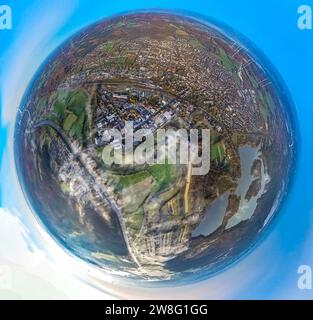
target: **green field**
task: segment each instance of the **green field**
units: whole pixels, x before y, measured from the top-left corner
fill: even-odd
[[[215,130],[211,130],[211,137],[210,135],[211,141],[211,153],[210,158],[211,156],[211,161],[217,161],[217,163],[219,163],[223,161],[225,157],[225,145],[223,141],[221,141],[221,136]]]
[[[236,63],[230,59],[228,55],[226,53],[222,48],[219,49],[220,55],[219,53],[220,60],[222,64],[226,69],[227,70],[232,72],[236,71],[237,67]]]
[[[260,104],[260,111],[263,118],[266,122],[270,114],[274,112],[275,108],[275,104],[270,93],[266,92],[264,95],[261,91],[260,93],[259,91],[258,96]]]
[[[64,131],[72,137],[74,137],[81,141],[86,137],[87,126],[86,125],[86,118],[87,118],[85,109],[88,98],[87,94],[82,90],[79,89],[71,91],[60,91],[57,93],[57,97],[53,105],[52,111],[48,118],[56,123],[62,127]]]
[[[204,46],[197,38],[194,38],[190,40],[191,45],[195,47],[197,49],[201,50],[205,47]]]
[[[213,161],[222,162],[224,160],[225,156],[225,146],[223,142],[219,142],[214,144],[211,146],[211,160]]]
[[[132,174],[127,175],[115,176],[117,179],[117,190],[121,190],[142,181],[147,178],[151,176],[155,179],[156,185],[153,189],[154,192],[161,190],[170,184],[174,176],[175,170],[175,165],[167,164],[154,164],[149,167],[145,170]]]
[[[142,207],[135,212],[131,213],[126,216],[127,225],[131,230],[132,235],[135,236],[140,231],[142,224],[144,213],[144,211]]]
[[[109,58],[109,60],[107,62],[108,65],[113,66],[122,66],[126,64],[127,58],[128,57],[111,57],[113,58]]]
[[[141,171],[133,174],[125,175],[118,176],[118,189],[120,190],[126,188],[143,180],[150,176],[150,174],[146,171]]]
[[[155,192],[156,192],[165,188],[170,184],[172,180],[175,175],[175,165],[169,164],[165,163],[167,164],[156,164],[151,166],[147,169],[157,182],[157,186]]]
[[[71,113],[70,112],[63,123],[63,129],[67,132],[69,131],[74,123],[77,119],[77,116],[75,114]]]
[[[245,69],[243,69],[245,74],[248,78],[253,88],[256,89],[259,87],[257,80],[249,73],[250,72],[245,70]]]
[[[212,130],[210,132],[210,136],[211,144],[213,144],[217,142],[219,138],[219,136],[217,132],[218,131]]]
[[[108,52],[109,53],[113,50],[114,46],[114,42],[110,41],[109,41],[105,43],[104,46],[104,50]]]

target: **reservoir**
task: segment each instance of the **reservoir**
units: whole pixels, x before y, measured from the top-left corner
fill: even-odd
[[[269,178],[264,171],[264,165],[259,153],[260,147],[253,147],[249,145],[246,145],[239,147],[239,151],[241,168],[241,176],[239,179],[235,194],[241,197],[238,212],[231,218],[229,220],[227,224],[226,229],[230,228],[242,221],[251,218],[257,206],[257,201],[264,191]],[[208,207],[201,223],[192,231],[192,237],[203,236],[208,236],[216,230],[222,223],[228,204],[229,192],[225,192],[225,193],[213,201]],[[245,197],[250,185],[254,178],[251,174],[251,169],[256,159],[260,159],[262,164],[261,167],[261,188],[256,196],[247,201]]]

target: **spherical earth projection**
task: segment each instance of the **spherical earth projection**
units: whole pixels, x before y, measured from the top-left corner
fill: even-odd
[[[44,228],[66,251],[108,273],[128,279],[163,281],[196,280],[203,279],[227,267],[250,249],[275,215],[291,179],[295,156],[294,127],[289,96],[279,78],[260,54],[238,36],[234,37],[222,26],[188,16],[156,12],[136,12],[113,17],[89,26],[69,39],[50,56],[39,69],[25,94],[17,116],[15,134],[15,157],[18,176],[27,201]],[[128,151],[124,136],[126,123],[132,123],[134,132],[144,128],[153,138],[158,130],[209,129],[210,169],[203,174],[192,174],[190,163],[114,163],[110,165],[104,161],[103,152],[109,146],[125,155]],[[108,127],[121,131],[121,139],[108,139]],[[175,150],[167,138],[166,150]],[[146,141],[146,137],[135,146],[135,150]]]

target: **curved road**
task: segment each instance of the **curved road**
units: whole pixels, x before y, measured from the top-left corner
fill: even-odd
[[[85,163],[85,159],[90,159],[92,163],[94,161],[89,155],[73,144],[64,132],[62,128],[51,120],[43,120],[34,125],[34,130],[43,127],[50,127],[54,129],[58,133],[62,140],[70,151],[73,154],[80,164],[92,178],[92,179],[95,184],[100,189],[101,195],[105,197],[109,202],[115,214],[117,215],[119,222],[123,235],[124,240],[128,249],[129,253],[133,260],[136,265],[140,268],[142,268],[133,251],[129,241],[124,220],[120,210],[114,198],[109,194],[108,190],[104,187],[105,183],[99,184],[98,180],[103,178],[94,168],[89,168]]]

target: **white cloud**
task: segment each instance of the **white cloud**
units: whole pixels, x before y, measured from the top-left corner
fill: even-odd
[[[72,298],[73,299],[102,299],[109,298],[110,296],[86,284],[70,273],[66,268],[66,260],[64,265],[57,263],[49,258],[49,255],[37,246],[23,223],[10,211],[0,207],[0,270],[4,270],[6,274],[2,274],[2,281],[5,275],[8,279],[5,286],[1,286],[0,280],[0,299],[10,298],[33,299],[43,298],[62,299]]]

